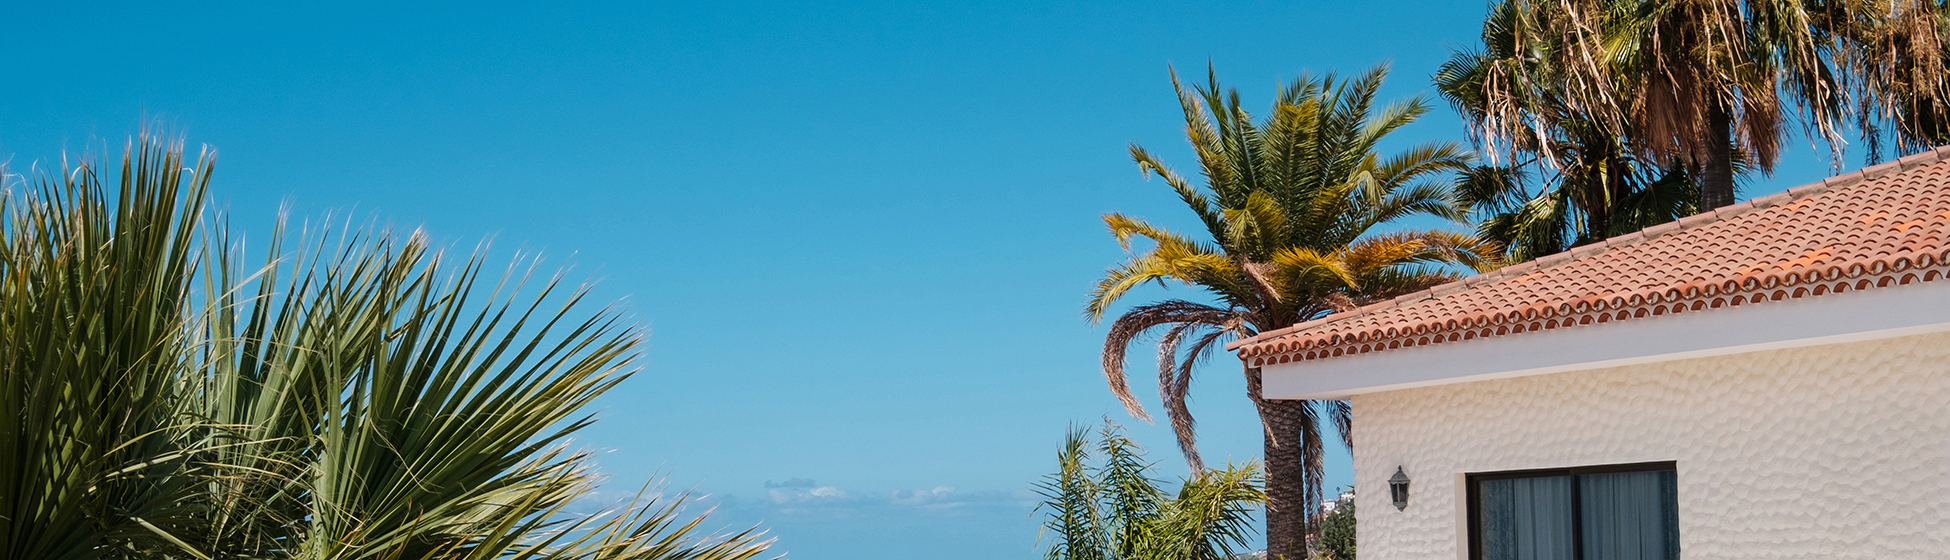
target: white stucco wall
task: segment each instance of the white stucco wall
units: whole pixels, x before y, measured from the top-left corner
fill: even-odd
[[[1358,533],[1361,560],[1447,560],[1467,557],[1462,481],[1464,473],[1676,460],[1682,557],[1693,559],[1950,559],[1950,333],[1931,334],[1372,393],[1353,396]],[[1412,478],[1410,507],[1398,512],[1389,502],[1386,480],[1399,466]]]

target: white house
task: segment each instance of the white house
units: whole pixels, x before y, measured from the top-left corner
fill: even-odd
[[[1361,560],[1933,559],[1950,558],[1950,280],[1950,148],[1944,148],[1381,303],[1267,333],[1232,345],[1242,360],[1262,368],[1266,399],[1351,399]],[[1405,503],[1396,503],[1389,482],[1398,473],[1407,481]]]

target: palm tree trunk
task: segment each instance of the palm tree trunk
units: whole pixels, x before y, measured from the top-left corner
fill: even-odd
[[[1264,450],[1266,463],[1267,529],[1267,558],[1297,560],[1307,558],[1305,539],[1310,527],[1312,499],[1309,490],[1307,460],[1300,439],[1306,419],[1302,410],[1311,404],[1306,401],[1263,400],[1259,409],[1266,428]]]
[[[1312,420],[1307,410],[1311,402],[1299,400],[1267,400],[1260,397],[1261,377],[1259,368],[1247,368],[1248,391],[1262,418],[1264,433],[1264,456],[1266,471],[1266,558],[1296,560],[1307,559],[1305,538],[1310,528],[1310,507],[1314,500],[1311,489],[1318,486],[1318,480],[1310,480],[1310,471],[1303,441],[1305,432]]]
[[[1593,142],[1586,145],[1581,174],[1588,187],[1579,191],[1586,200],[1582,201],[1586,220],[1584,238],[1577,241],[1606,239],[1611,236],[1613,217],[1619,204],[1622,176],[1620,159],[1610,145]],[[1591,181],[1599,181],[1598,188],[1590,188]]]
[[[1708,157],[1702,163],[1699,181],[1701,192],[1702,211],[1728,206],[1734,203],[1734,188],[1732,158],[1732,121],[1730,111],[1724,103],[1717,103],[1708,112],[1707,143]]]

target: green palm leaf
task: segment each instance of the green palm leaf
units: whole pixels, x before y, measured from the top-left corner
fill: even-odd
[[[5,247],[0,253],[0,346],[0,484],[0,557],[78,559],[107,557],[349,559],[500,557],[545,551],[548,559],[739,560],[761,554],[766,544],[749,531],[714,538],[695,531],[703,518],[679,515],[681,502],[650,500],[600,522],[564,517],[561,508],[592,490],[586,455],[566,450],[567,438],[593,421],[585,407],[628,377],[640,334],[607,308],[585,315],[586,286],[571,288],[531,264],[490,275],[485,249],[453,261],[421,235],[349,229],[346,234],[302,239],[288,253],[282,228],[271,236],[265,264],[252,265],[221,219],[206,220],[202,211],[213,159],[207,151],[195,165],[185,162],[181,144],[144,137],[127,151],[117,186],[97,174],[107,166],[90,162],[37,178],[37,189],[0,198]],[[564,541],[562,530],[575,528],[586,536]]]

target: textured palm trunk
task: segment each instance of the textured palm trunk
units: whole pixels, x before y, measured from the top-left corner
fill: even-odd
[[[1302,442],[1303,433],[1310,418],[1305,409],[1310,405],[1307,401],[1287,400],[1268,400],[1260,398],[1261,378],[1259,368],[1247,368],[1248,392],[1262,419],[1266,476],[1266,532],[1267,558],[1295,560],[1307,559],[1305,540],[1310,521],[1308,506],[1313,500],[1309,495],[1308,462]]]
[[[1600,240],[1612,236],[1614,214],[1624,194],[1624,166],[1619,163],[1621,159],[1609,144],[1587,143],[1583,157],[1584,182],[1598,181],[1599,189],[1582,189],[1578,196],[1587,199],[1582,201],[1585,209],[1585,231],[1584,236],[1586,240]]]
[[[1708,157],[1702,162],[1700,181],[1702,212],[1734,204],[1734,185],[1732,159],[1732,121],[1729,109],[1722,104],[1714,107],[1708,111],[1707,143]]]
[[[1296,560],[1307,558],[1305,538],[1310,526],[1309,505],[1312,501],[1309,496],[1307,480],[1307,459],[1300,441],[1303,422],[1307,421],[1301,409],[1309,405],[1306,401],[1271,400],[1259,402],[1259,410],[1265,426],[1264,445],[1267,478],[1266,483],[1267,507],[1266,517],[1268,558]]]

